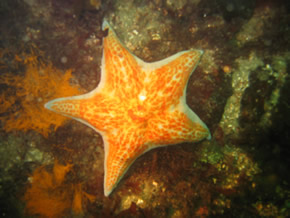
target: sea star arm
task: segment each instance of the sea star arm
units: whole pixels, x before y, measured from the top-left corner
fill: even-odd
[[[126,125],[126,128],[124,125],[124,129],[117,129],[109,133],[104,136],[105,152],[105,167],[104,188],[104,192],[107,197],[116,186],[133,162],[142,154],[149,148],[144,144],[145,140],[144,136],[145,130],[140,128],[133,127],[130,125]]]
[[[198,117],[196,118],[190,117],[185,113],[179,110],[176,110],[172,112],[167,112],[161,113],[156,116],[152,118],[148,121],[148,126],[146,134],[148,144],[153,148],[165,145],[178,144],[184,142],[196,142],[201,140],[207,137],[210,138],[210,134],[208,129]]]
[[[51,101],[46,104],[45,107],[53,111],[77,120],[91,127],[97,131],[107,131],[117,128],[120,122],[124,122],[124,116],[122,116],[124,109],[120,107],[116,99],[113,99],[101,93],[89,93],[83,95],[63,98],[59,98]]]
[[[104,22],[103,29],[108,29],[108,35],[104,39],[103,43],[104,51],[103,49],[102,70],[102,80],[100,86],[104,84],[104,88],[102,91],[114,96],[116,98],[123,102],[129,99],[135,99],[138,95],[142,87],[142,82],[144,75],[141,70],[134,55],[128,51],[124,45],[120,42],[115,33],[112,29],[107,22]]]
[[[165,110],[171,107],[177,106],[180,102],[180,100],[185,100],[187,83],[190,76],[196,67],[199,61],[203,51],[197,50],[189,50],[187,51],[180,52],[172,56],[161,61],[156,62],[152,63],[141,63],[142,70],[146,71],[146,76],[144,81],[145,93],[148,93],[147,101],[151,103],[151,111],[161,110]]]

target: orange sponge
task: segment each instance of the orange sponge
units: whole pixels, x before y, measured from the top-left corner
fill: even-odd
[[[14,130],[20,130],[25,131],[30,130],[34,130],[45,136],[47,136],[53,129],[49,127],[54,127],[54,130],[63,124],[68,119],[44,108],[44,103],[56,98],[82,94],[78,85],[71,85],[72,75],[72,70],[68,70],[64,73],[60,70],[56,69],[50,62],[45,62],[42,53],[36,47],[32,47],[29,53],[22,52],[20,55],[14,55],[13,60],[8,63],[2,61],[0,69],[0,84],[8,87],[0,95],[0,119],[3,123],[4,129],[8,132]],[[17,71],[13,73],[9,71]]]

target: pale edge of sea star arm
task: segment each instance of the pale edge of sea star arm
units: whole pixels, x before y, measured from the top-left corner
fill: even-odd
[[[94,93],[93,97],[90,93],[82,95],[70,97],[60,98],[52,100],[45,104],[46,108],[55,112],[79,121],[96,130],[97,131],[108,131],[117,127],[120,120],[123,120],[122,114],[124,113],[122,107],[119,106],[117,102],[109,97],[104,95],[101,93]]]
[[[139,93],[142,88],[142,83],[144,75],[141,70],[134,55],[120,42],[113,30],[105,20],[103,25],[103,29],[108,27],[108,35],[104,38],[103,43],[104,50],[103,53],[102,74],[104,82],[104,88],[103,92],[107,93],[109,95],[114,96],[118,98],[122,101],[126,101],[128,99],[133,99],[137,97]]]
[[[159,114],[149,120],[148,125],[148,131],[146,132],[147,140],[152,148],[161,146],[165,145],[176,144],[184,142],[196,142],[200,141],[205,138],[209,137],[210,134],[209,131],[203,122],[196,116],[197,119],[193,120],[185,113],[179,110],[176,110],[171,112],[167,111]]]
[[[147,150],[148,150],[148,146],[146,146],[144,136],[145,130],[143,129],[127,126],[128,127],[123,127],[109,133],[104,136],[105,152],[105,169],[104,186],[104,190],[105,196],[109,195],[117,185],[129,168],[134,161]]]

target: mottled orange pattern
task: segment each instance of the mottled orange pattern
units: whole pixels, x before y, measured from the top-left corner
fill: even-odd
[[[148,63],[144,62],[129,52],[118,39],[115,34],[105,21],[102,28],[109,28],[108,36],[104,38],[103,47],[104,45],[101,81],[98,87],[90,93],[81,96],[57,99],[47,103],[46,107],[54,111],[77,119],[93,128],[101,133],[104,139],[105,149],[105,180],[104,187],[105,195],[108,196],[118,183],[131,164],[141,155],[152,148],[184,142],[194,142],[199,141],[205,138],[210,138],[210,134],[206,126],[191,109],[187,106],[185,98],[187,82],[191,74],[194,70],[202,54],[200,50],[192,50],[180,52],[164,60],[152,63]]]

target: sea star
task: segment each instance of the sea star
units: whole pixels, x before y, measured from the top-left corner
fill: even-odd
[[[101,80],[97,88],[86,94],[77,96],[55,99],[45,104],[46,108],[77,120],[89,126],[102,135],[104,143],[105,158],[104,166],[105,170],[104,181],[104,193],[107,197],[117,185],[132,163],[141,155],[153,148],[186,142],[196,142],[206,138],[210,139],[210,133],[207,127],[189,107],[186,103],[186,90],[188,79],[196,67],[203,52],[199,50],[189,50],[180,52],[163,60],[152,63],[147,63],[130,53],[120,41],[108,23],[104,21],[103,30],[108,29],[108,34],[103,40],[103,52],[101,74]]]

